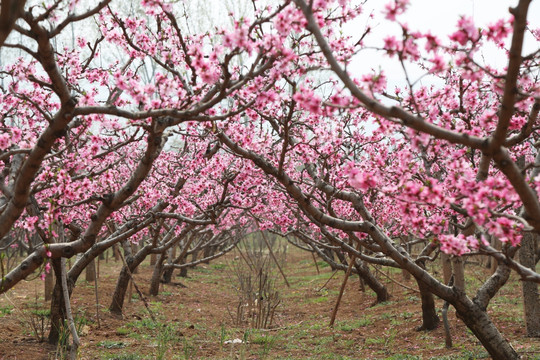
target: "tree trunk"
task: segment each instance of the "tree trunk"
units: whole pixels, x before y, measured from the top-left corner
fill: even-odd
[[[120,257],[119,246],[116,242],[112,247],[113,247],[113,255],[116,262],[120,260]]]
[[[424,330],[432,330],[436,329],[440,320],[438,316],[436,311],[434,298],[433,294],[425,284],[421,281],[417,281],[421,296],[422,320],[422,325],[416,329],[419,331]]]
[[[130,255],[131,257],[134,252],[135,254],[137,253],[139,248],[137,244],[129,243],[125,245],[128,246],[129,246]],[[134,267],[132,271],[132,274],[138,274],[138,267]],[[125,246],[124,247],[125,249]]]
[[[460,257],[456,257],[452,259],[452,263],[454,278],[454,286],[462,290],[465,290],[465,281],[464,266],[464,262],[462,258]]]
[[[171,283],[174,270],[175,270],[174,267],[169,267],[171,268],[166,269],[163,273],[162,279],[163,283],[167,284]]]
[[[137,252],[134,256],[130,254],[125,258],[127,266],[129,267],[123,266],[118,278],[115,289],[109,309],[110,312],[117,315],[121,315],[123,310],[123,306],[127,289],[130,282],[130,272],[132,273],[145,259],[148,255],[151,250],[151,246],[145,246]]]
[[[55,276],[56,280],[52,294],[51,304],[50,311],[50,329],[48,338],[48,342],[54,345],[58,344],[61,329],[64,325],[65,313],[65,308],[61,278],[60,259],[51,259],[51,264],[54,271]]]
[[[170,283],[171,281],[174,270],[174,267],[169,268],[163,272],[163,276],[162,279],[163,283]],[[168,252],[169,256],[168,257],[168,264],[176,263],[175,262],[175,260],[173,260],[176,256],[176,246],[173,246]]]
[[[192,262],[195,262],[197,260],[199,251],[198,249],[195,249],[192,254]]]
[[[110,312],[117,315],[122,315],[122,311],[125,298],[125,296],[130,279],[129,273],[127,268],[124,265],[119,275],[109,308]]]
[[[445,253],[441,252],[441,259],[443,275],[443,280],[444,284],[449,284],[450,279],[452,275],[452,269],[450,256]]]
[[[182,277],[187,278],[188,274],[188,267],[182,267],[179,272],[178,277]]]
[[[204,249],[203,254],[203,258],[205,258],[209,257],[214,253],[213,248],[213,246],[206,246]],[[210,260],[207,260],[202,263],[209,264],[210,262]]]
[[[367,266],[364,262],[357,259],[355,263],[355,269],[357,270],[358,274],[368,287],[374,291],[377,297],[375,304],[378,304],[390,300],[390,295],[387,290],[387,289],[371,272]]]
[[[95,278],[96,271],[95,266],[95,260],[93,260],[86,266],[85,273],[85,278],[87,282],[94,282]]]
[[[526,328],[526,333],[528,337],[540,337],[540,300],[537,283],[529,281],[523,281],[522,286],[524,313]],[[519,252],[519,259],[521,264],[535,271],[536,261],[535,257],[538,244],[538,235],[530,233],[525,233],[521,242],[521,246]]]
[[[49,271],[46,275],[45,277],[44,286],[44,301],[48,301],[52,299],[52,294],[54,286],[54,276],[53,271]]]
[[[160,254],[159,258],[154,268],[154,271],[152,276],[150,289],[149,292],[151,296],[157,296],[159,292],[160,281],[163,268],[163,264],[165,260],[167,257],[165,253],[161,253],[163,254]]]
[[[494,360],[510,360],[519,359],[519,356],[507,340],[501,334],[491,320],[486,312],[478,305],[467,297],[463,291],[456,289],[460,294],[458,300],[453,302],[453,306],[456,308],[456,312],[458,316],[475,335]]]

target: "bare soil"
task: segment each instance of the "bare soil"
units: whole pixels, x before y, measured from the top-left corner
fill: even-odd
[[[239,260],[236,253],[190,270],[188,278],[173,277],[174,284],[164,284],[158,297],[147,296],[152,267],[145,261],[133,278],[143,292],[157,323],[153,322],[146,308],[134,289],[125,304],[123,317],[114,316],[107,311],[122,263],[108,259],[99,263],[99,323],[97,317],[94,285],[82,279],[77,283],[71,302],[78,321],[82,344],[79,350],[79,359],[374,359],[476,359],[490,357],[450,309],[449,316],[453,345],[451,349],[445,349],[443,327],[429,332],[415,330],[421,323],[420,299],[413,280],[403,278],[401,272],[384,270],[376,275],[386,283],[392,294],[392,301],[373,306],[375,297],[369,290],[361,292],[357,276],[349,279],[333,329],[328,326],[344,275],[342,271],[334,275],[330,267],[321,267],[318,275],[311,255],[294,250],[288,253],[284,271],[292,287],[287,287],[277,271],[275,279],[282,301],[276,310],[273,327],[264,330],[250,329],[235,324],[234,319],[238,302],[236,278],[230,264]],[[49,305],[43,301],[43,282],[38,277],[20,284],[0,298],[0,359],[53,359],[62,357],[61,349],[38,340],[31,322],[39,318],[36,309],[47,309]],[[514,278],[491,303],[490,310],[501,332],[526,359],[540,359],[540,339],[525,338],[520,283]],[[478,265],[467,265],[468,285],[471,293],[488,274],[488,270]],[[442,309],[443,302],[438,299],[437,308]]]

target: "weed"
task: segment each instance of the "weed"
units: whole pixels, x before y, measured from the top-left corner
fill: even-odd
[[[474,350],[476,349],[470,350],[472,349],[463,349],[461,352],[463,356],[467,359],[487,359],[490,357],[488,353],[484,350],[480,349]]]
[[[395,303],[395,301],[383,301],[385,302],[381,302],[374,305],[373,304],[372,308],[376,309],[375,308],[387,306]]]
[[[222,322],[220,330],[220,347],[224,347],[223,346],[226,336],[226,329],[224,324]]]
[[[170,325],[161,325],[157,337],[158,342],[156,352],[157,350],[156,359],[163,360],[171,342],[176,339],[175,329]]]
[[[365,327],[373,324],[373,320],[369,317],[365,317],[363,318],[351,321],[346,321],[340,322],[337,328],[338,330],[345,331],[352,331],[357,329],[361,327]]]
[[[27,312],[28,316],[26,322],[27,326],[29,326],[31,330],[31,334],[40,342],[42,342],[45,340],[46,334],[50,324],[50,309],[33,309]]]
[[[10,305],[5,305],[7,306],[0,307],[0,316],[10,315],[13,311],[14,307]]]
[[[151,319],[144,318],[142,319],[127,323],[126,326],[135,328],[140,329],[147,329],[152,330],[156,329],[159,325],[159,324],[151,320]]]
[[[131,333],[132,332],[128,329],[124,327],[121,327],[116,329],[116,334],[119,335],[127,335]]]
[[[411,312],[403,312],[399,315],[404,319],[408,319],[414,316],[415,314]]]
[[[319,303],[323,303],[329,301],[329,298],[326,296],[318,296],[320,297],[306,299],[305,302],[306,303],[314,303],[312,304]]]
[[[215,270],[222,270],[226,268],[228,266],[225,264],[211,264],[210,267]]]
[[[395,330],[390,330],[389,336],[385,338],[385,348],[390,348],[393,346],[391,345],[395,338],[397,334],[397,331]]]
[[[395,315],[391,313],[383,313],[381,316],[382,319],[392,319]]]
[[[262,345],[262,349],[261,349],[260,353],[263,357],[269,354],[271,349],[272,349],[277,339],[277,336],[272,335],[268,334],[255,334],[257,335],[253,335],[251,339],[251,343],[254,344]]]
[[[405,354],[395,354],[388,357],[384,360],[420,360],[421,358],[421,357],[413,355]]]
[[[365,340],[365,344],[368,345],[378,345],[383,344],[387,341],[386,340],[384,337],[381,337],[377,338],[368,338]]]
[[[117,349],[126,347],[129,344],[121,341],[117,341],[103,340],[105,341],[101,341],[96,345],[99,347],[105,348],[108,349]]]
[[[121,354],[109,354],[102,356],[102,359],[107,360],[140,360],[145,358],[140,355],[132,353],[123,353]]]
[[[330,266],[327,262],[323,261],[318,261],[317,264],[319,268],[325,268]]]
[[[256,334],[251,337],[251,343],[254,344],[265,345],[274,343],[276,339],[276,336],[263,334]]]
[[[194,357],[196,353],[196,347],[193,345],[189,343],[187,338],[183,338],[183,347],[182,345],[183,355],[184,359],[186,360],[194,358]]]
[[[151,301],[150,303],[150,307],[153,313],[159,313],[163,312],[163,303],[159,301]]]

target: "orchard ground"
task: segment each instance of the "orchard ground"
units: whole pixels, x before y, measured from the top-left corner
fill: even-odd
[[[442,326],[431,332],[415,331],[421,323],[419,294],[390,281],[388,277],[413,289],[417,287],[413,279],[405,280],[397,270],[376,272],[381,281],[385,282],[392,294],[392,301],[373,306],[374,296],[369,291],[361,293],[357,276],[349,278],[333,330],[328,325],[345,273],[339,272],[332,277],[333,272],[326,264],[319,262],[319,275],[311,255],[289,247],[284,271],[291,286],[289,289],[276,271],[276,284],[282,300],[276,311],[272,328],[264,330],[241,328],[235,325],[233,318],[239,301],[234,289],[236,280],[230,264],[240,260],[237,254],[232,253],[211,263],[190,270],[188,278],[174,277],[173,285],[163,285],[159,297],[145,296],[157,322],[153,322],[134,288],[130,302],[126,301],[123,319],[112,315],[107,310],[122,263],[109,258],[107,262],[100,260],[99,295],[99,326],[96,317],[94,285],[83,280],[78,281],[72,300],[81,337],[80,359],[373,359],[481,359],[490,357],[450,309],[449,319],[454,346],[450,349],[445,349],[444,334]],[[0,298],[0,359],[53,359],[59,356],[59,349],[37,341],[31,321],[36,322],[49,306],[43,300],[43,282],[35,275],[33,280],[23,282]],[[489,311],[498,327],[525,359],[540,359],[540,339],[525,338],[520,283],[514,274],[509,282],[492,301]],[[472,290],[490,271],[474,264],[467,264],[467,285]],[[152,270],[147,260],[134,276],[136,284],[146,293]],[[436,305],[440,312],[443,304],[439,299]],[[233,339],[240,339],[242,343],[230,344]]]

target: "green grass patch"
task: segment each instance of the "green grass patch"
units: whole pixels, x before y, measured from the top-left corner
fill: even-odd
[[[99,347],[105,348],[108,349],[113,349],[124,348],[130,344],[121,341],[117,341],[103,340],[105,341],[101,341],[96,345]]]
[[[367,338],[365,341],[365,345],[377,345],[384,344],[386,340],[386,339],[382,337],[378,337],[376,338]]]
[[[125,353],[117,354],[107,353],[100,356],[100,358],[104,360],[136,360],[147,359],[147,357],[142,356],[138,354],[132,353]]]
[[[227,265],[225,264],[211,264],[210,267],[215,270],[223,270],[227,268]]]
[[[119,327],[121,328],[117,328],[115,332],[118,335],[127,335],[131,333],[131,330],[127,328],[123,327]]]
[[[423,358],[418,356],[406,354],[395,354],[391,356],[384,359],[387,360],[420,360]]]
[[[311,304],[320,303],[324,303],[330,300],[329,299],[327,296],[318,296],[320,297],[310,298],[307,299],[303,302]]]
[[[0,316],[10,315],[13,311],[14,307],[11,305],[6,305],[1,307],[0,308]]]
[[[369,317],[365,317],[360,319],[349,321],[343,321],[339,322],[336,328],[339,330],[344,331],[353,331],[359,328],[368,326],[373,324],[373,320]]]

